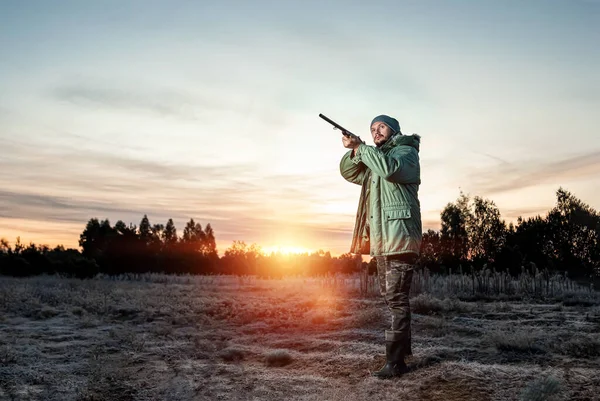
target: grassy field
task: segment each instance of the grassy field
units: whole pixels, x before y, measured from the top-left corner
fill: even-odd
[[[359,278],[262,280],[254,278],[220,277],[171,277],[157,275],[128,280],[93,279],[85,281],[53,277],[0,278],[0,400],[374,400],[379,399],[434,400],[600,400],[600,296],[588,291],[566,292],[541,300],[518,300],[518,296],[469,302],[431,291],[413,296],[413,356],[409,363],[411,372],[396,380],[377,380],[368,375],[384,361],[383,333],[389,321],[383,301],[374,294],[361,295]],[[440,289],[449,288],[441,279]]]

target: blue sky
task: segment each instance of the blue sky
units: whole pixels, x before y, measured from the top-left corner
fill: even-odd
[[[494,200],[507,221],[546,212],[554,204],[555,190],[561,185],[594,207],[600,207],[600,112],[600,1],[421,1],[321,2],[63,1],[0,2],[0,213],[0,237],[74,246],[91,216],[137,224],[145,213],[152,223],[164,223],[172,216],[180,233],[189,218],[214,227],[221,251],[237,239],[267,247],[292,246],[343,253],[348,249],[359,190],[339,177],[338,162],[344,152],[339,134],[317,116],[322,112],[372,143],[368,130],[371,118],[384,112],[399,119],[403,132],[421,134],[422,185],[420,191],[425,228],[439,228],[439,212],[462,191]]]

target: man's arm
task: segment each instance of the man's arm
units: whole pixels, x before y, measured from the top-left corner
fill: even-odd
[[[366,173],[367,167],[354,155],[355,151],[354,150],[350,150],[343,156],[340,162],[340,172],[344,179],[350,182],[355,184],[362,185],[363,180]]]
[[[391,182],[402,184],[420,183],[420,174],[419,157],[417,151],[413,148],[409,146],[400,146],[395,148],[387,155],[377,148],[369,145],[361,144],[356,149],[357,154],[355,158],[360,160],[366,167],[371,169],[373,173]]]

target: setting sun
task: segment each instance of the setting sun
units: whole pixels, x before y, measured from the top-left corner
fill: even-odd
[[[262,248],[264,254],[269,255],[273,253],[278,254],[288,255],[297,254],[309,254],[313,252],[313,250],[304,247],[296,246],[270,246]]]

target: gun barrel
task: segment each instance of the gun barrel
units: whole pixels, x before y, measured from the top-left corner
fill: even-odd
[[[348,134],[351,135],[356,136],[356,135],[352,133],[324,115],[320,113],[319,116],[320,117],[332,125],[336,128],[340,130],[344,133],[344,135]]]

